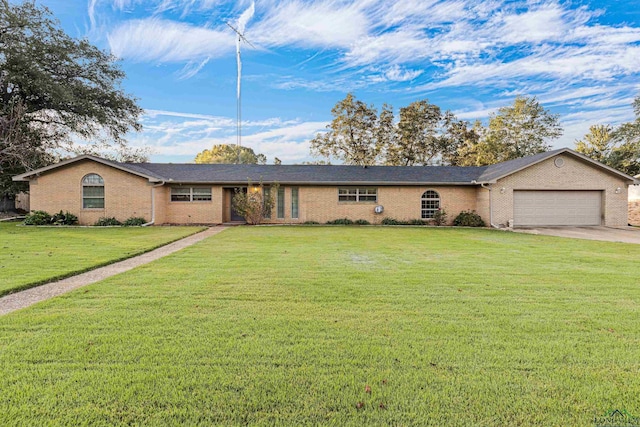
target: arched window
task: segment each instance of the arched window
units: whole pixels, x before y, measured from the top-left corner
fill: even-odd
[[[428,190],[422,194],[421,201],[421,219],[430,219],[434,218],[435,213],[440,207],[440,197],[437,192],[432,190]]]
[[[83,177],[82,182],[83,209],[104,209],[104,179],[99,175],[91,173]]]

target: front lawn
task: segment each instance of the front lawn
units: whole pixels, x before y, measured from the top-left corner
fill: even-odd
[[[593,417],[618,408],[640,416],[640,269],[640,246],[468,229],[341,227],[236,227],[149,265],[0,318],[0,425],[318,425],[577,425],[593,425]]]
[[[201,229],[197,227],[144,227],[110,228],[95,227],[91,228],[71,227],[40,227],[22,226],[15,222],[0,222],[0,296],[59,278],[65,277],[136,255],[191,234]]]

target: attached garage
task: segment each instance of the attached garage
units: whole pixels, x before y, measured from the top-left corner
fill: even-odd
[[[514,226],[597,226],[602,224],[602,191],[589,191],[585,190],[573,191],[546,191],[514,190]]]

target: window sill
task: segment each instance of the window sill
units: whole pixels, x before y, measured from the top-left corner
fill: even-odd
[[[357,205],[368,204],[375,205],[379,203],[376,201],[338,201],[338,204],[341,205]]]

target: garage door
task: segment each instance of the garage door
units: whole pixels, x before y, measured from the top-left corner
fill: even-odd
[[[601,224],[601,191],[514,191],[514,226],[588,226]]]

